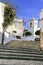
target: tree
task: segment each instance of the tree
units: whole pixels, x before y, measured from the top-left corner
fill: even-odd
[[[7,3],[5,3],[4,12],[4,22],[2,24],[3,31],[2,36],[2,40],[1,44],[3,45],[4,39],[4,33],[9,25],[12,25],[13,21],[14,23],[14,18],[16,15],[14,8]]]
[[[31,34],[31,32],[27,32],[26,31],[25,36],[30,36]]]
[[[39,30],[35,32],[36,35],[40,35],[40,30]]]

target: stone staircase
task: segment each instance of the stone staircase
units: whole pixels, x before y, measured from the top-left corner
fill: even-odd
[[[1,46],[0,49],[0,59],[12,59],[25,60],[38,60],[43,61],[43,51],[37,50],[38,49],[34,49],[28,48],[30,49],[24,48],[7,48],[3,46]]]

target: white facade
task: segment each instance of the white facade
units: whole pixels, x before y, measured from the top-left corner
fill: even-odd
[[[35,32],[37,31],[37,23],[38,21],[34,19],[36,18],[32,18],[32,19],[28,21],[28,31],[31,32],[32,37],[33,36],[35,36]]]
[[[5,32],[5,37],[4,38],[5,40],[4,40],[4,43],[6,43],[12,40],[15,40],[14,36],[21,36],[22,37],[23,36],[23,31],[24,31],[24,19],[16,18],[14,19],[14,24],[9,26],[6,30],[7,32]],[[29,40],[34,40],[35,33],[37,31],[38,28],[37,28],[37,20],[36,20],[33,18],[31,20],[29,20],[29,22],[28,22],[28,31],[32,33],[32,35],[30,37],[29,36],[27,38],[24,38],[24,39],[22,38],[22,40],[26,40],[27,39],[29,41]],[[0,3],[0,43],[1,43],[1,39],[2,39],[2,31],[4,31],[2,30],[2,24],[4,22],[4,6],[6,5],[2,3]],[[43,17],[42,15],[43,13],[41,12],[41,17]],[[9,35],[8,33],[10,33]],[[15,32],[15,31],[17,31]],[[9,32],[7,33],[7,32]]]
[[[4,40],[4,44],[12,40],[15,40],[14,35],[21,36],[23,35],[24,26],[23,23],[24,25],[23,19],[15,18],[14,20],[14,24],[10,26],[5,30],[8,32],[5,32]],[[2,24],[4,21],[4,6],[6,5],[0,2],[0,42],[1,44],[2,37],[2,33],[3,29],[2,28]],[[13,33],[13,31],[16,31],[18,33]],[[10,34],[9,35],[9,33],[10,33]],[[12,34],[13,34],[13,35],[12,36]]]
[[[5,4],[4,4],[0,2],[0,32],[2,32],[2,24],[4,21],[4,10]]]
[[[18,36],[23,36],[24,26],[24,19],[22,19],[16,18],[18,19],[14,19],[14,31],[16,31],[16,33],[13,33]]]
[[[0,23],[1,25],[4,21],[4,6],[6,5],[0,2]]]
[[[12,33],[13,35],[18,36],[23,36],[24,26],[24,20],[23,19],[15,18],[14,21],[13,25],[9,26],[7,30],[7,31]]]

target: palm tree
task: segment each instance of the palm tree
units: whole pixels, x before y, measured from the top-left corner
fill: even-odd
[[[4,12],[4,22],[2,24],[3,31],[2,36],[2,40],[1,44],[3,45],[4,39],[4,33],[9,25],[12,25],[13,21],[14,23],[14,18],[16,15],[14,8],[7,3],[5,3]]]

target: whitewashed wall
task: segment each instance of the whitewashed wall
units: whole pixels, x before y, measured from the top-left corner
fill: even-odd
[[[18,33],[13,35],[17,35],[22,36],[23,35],[24,27],[24,23],[22,19],[16,19],[14,25],[9,27],[10,28],[6,30],[9,30],[7,31],[11,33],[14,29],[15,32],[16,29],[17,32]],[[0,3],[0,42],[1,44],[2,36],[2,30],[3,32],[2,28],[2,24],[4,21],[4,6],[6,6],[2,3]],[[5,44],[10,41],[13,40],[17,40],[16,37],[15,37],[11,34],[9,34],[5,32],[4,40],[4,44]],[[21,37],[23,38],[19,40],[24,40],[27,41],[25,40],[29,41],[33,40],[34,42],[34,37],[33,36],[30,36],[26,37]],[[32,29],[29,29],[33,31],[31,31],[33,34],[34,30]]]
[[[41,37],[37,35],[35,36],[29,36],[25,37],[27,36],[22,37],[22,40],[27,41],[35,41],[35,38],[39,38]]]
[[[11,34],[5,33],[4,40],[4,44],[12,40],[15,40],[15,37],[12,35],[12,31],[15,31],[16,29],[17,33],[16,35],[18,35],[22,36],[23,34],[24,27],[23,24],[23,20],[21,19],[15,19],[14,22],[14,24],[10,26],[7,28],[7,32],[10,32]],[[2,39],[2,35],[3,29],[2,28],[2,24],[4,21],[4,6],[6,5],[0,2],[0,44]],[[16,22],[17,23],[15,23],[15,22]],[[16,26],[15,27],[15,25],[16,25]]]
[[[32,36],[35,36],[35,32],[37,31],[37,25],[38,23],[36,19],[34,18],[33,18],[29,20],[28,23],[28,31],[32,33]],[[32,23],[32,26],[30,28],[30,23]]]
[[[0,2],[0,43],[1,45],[2,35],[3,29],[2,28],[2,24],[4,21],[4,6],[6,5]],[[7,33],[5,33],[4,40],[4,44],[12,40],[14,40],[14,36],[10,35]]]
[[[28,41],[34,41],[36,39],[32,36],[26,36],[28,37],[25,36],[21,38],[23,39],[21,40]]]
[[[1,25],[4,21],[4,7],[5,5],[4,4],[0,2],[0,23]]]
[[[24,27],[24,23],[23,19],[17,18],[15,18],[14,21],[14,30],[18,32],[16,33],[14,34],[18,36],[23,36]]]

